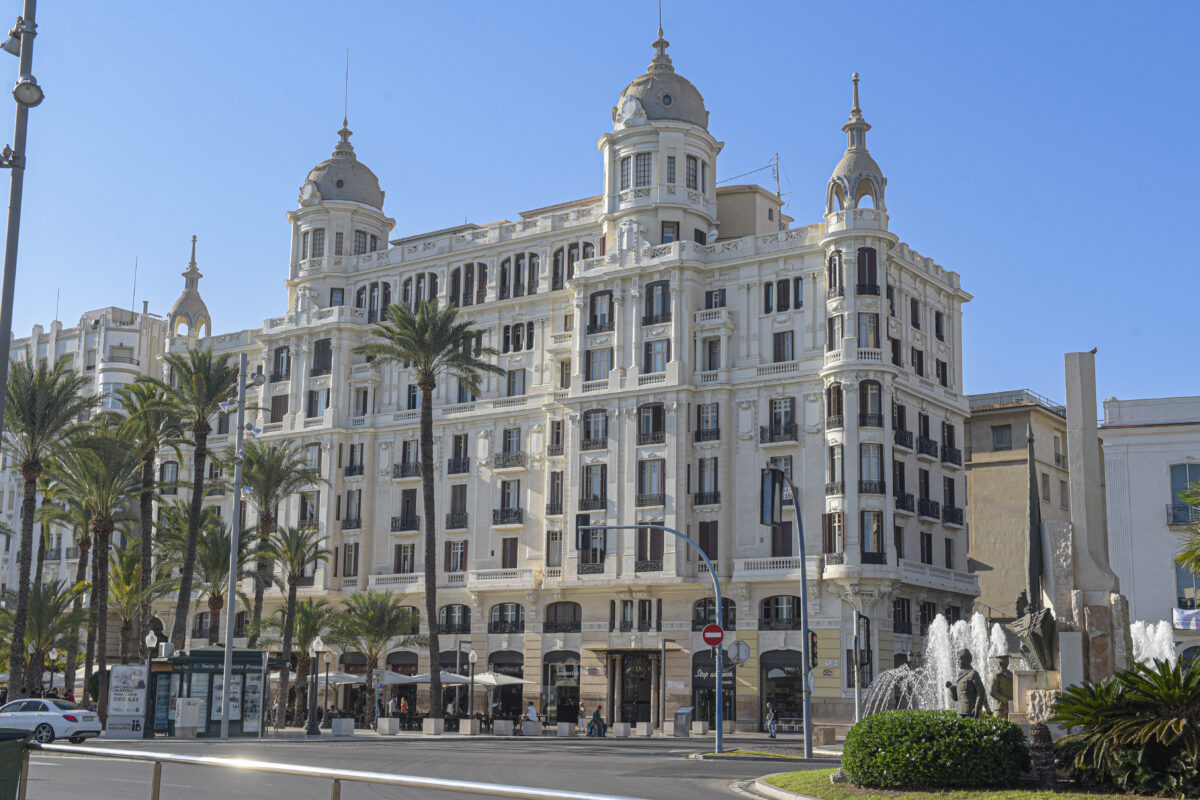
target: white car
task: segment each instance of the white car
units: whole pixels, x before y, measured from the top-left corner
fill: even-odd
[[[64,738],[74,743],[82,743],[86,738],[100,736],[101,725],[97,714],[67,700],[50,698],[46,699],[25,699],[12,702],[0,707],[0,728],[12,728],[32,731],[35,741],[44,744],[52,743],[56,738]]]

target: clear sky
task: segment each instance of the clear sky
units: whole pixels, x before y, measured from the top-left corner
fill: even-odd
[[[342,117],[345,48],[351,48],[349,114],[358,156],[380,176],[397,236],[454,225],[516,217],[519,211],[599,193],[602,172],[596,138],[611,127],[610,109],[622,88],[647,67],[658,19],[655,1],[460,3],[341,2],[99,2],[70,0],[41,3],[33,69],[48,98],[32,112],[14,327],[18,337],[54,318],[56,290],[62,290],[59,317],[71,325],[84,309],[131,303],[135,256],[139,262],[136,298],[164,314],[179,293],[191,235],[198,234],[201,289],[220,333],[253,326],[285,311],[289,228],[285,218],[310,167],[330,155]],[[969,393],[1024,387],[1063,399],[1062,352],[1097,347],[1100,398],[1200,394],[1187,343],[1196,341],[1196,209],[1199,3],[713,2],[665,0],[664,23],[676,68],[700,88],[710,112],[710,131],[724,143],[717,180],[764,166],[779,152],[789,213],[802,225],[820,221],[827,178],[843,151],[851,72],[860,71],[869,147],[887,176],[891,229],[918,251],[959,272],[974,300],[965,308],[965,388]],[[0,64],[15,79],[17,60],[0,53]],[[770,171],[743,179],[774,187]],[[21,3],[3,0],[14,18]]]

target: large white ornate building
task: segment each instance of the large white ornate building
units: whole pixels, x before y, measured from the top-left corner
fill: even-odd
[[[800,490],[813,632],[817,642],[814,708],[818,722],[852,718],[852,629],[856,613],[867,616],[864,679],[920,650],[923,627],[936,613],[967,614],[979,589],[967,566],[961,438],[967,407],[962,390],[961,306],[970,299],[955,274],[914,251],[888,229],[885,176],[868,151],[856,75],[845,150],[824,191],[824,220],[793,227],[776,195],[756,185],[718,186],[720,152],[701,93],[675,70],[660,29],[650,66],[623,90],[599,144],[601,195],[525,212],[515,221],[460,226],[394,239],[378,178],[358,159],[345,124],[333,154],[308,173],[294,211],[286,312],[256,329],[211,336],[192,261],[185,292],[166,323],[168,350],[205,346],[235,357],[244,351],[269,377],[256,399],[262,438],[295,440],[329,483],[282,508],[282,524],[315,524],[334,555],[301,594],[338,597],[366,587],[400,593],[423,613],[423,571],[437,569],[444,666],[455,667],[457,648],[477,650],[480,665],[534,680],[524,691],[554,719],[560,704],[601,702],[613,720],[651,721],[695,701],[698,715],[711,717],[715,676],[698,630],[715,616],[709,575],[682,542],[645,529],[576,536],[576,514],[613,526],[655,522],[687,532],[708,552],[723,585],[725,627],[750,645],[750,660],[726,673],[727,718],[741,729],[757,729],[766,700],[774,701],[786,723],[800,712],[799,523],[790,507],[777,529],[760,527],[756,500],[760,468],[771,461],[790,473]],[[457,306],[499,355],[505,375],[487,378],[477,397],[451,381],[434,395],[439,563],[424,564],[417,446],[419,394],[408,371],[353,355],[386,305],[432,299]],[[424,655],[413,649],[388,654],[388,668],[425,672]],[[187,458],[160,464],[163,474],[187,480]],[[521,710],[519,689],[501,694],[502,711]],[[228,425],[216,424],[211,446],[232,445]],[[206,501],[231,511],[232,497],[211,493]],[[189,625],[202,639],[208,626],[202,618]]]

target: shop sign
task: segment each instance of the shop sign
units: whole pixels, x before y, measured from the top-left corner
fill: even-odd
[[[709,663],[701,663],[694,666],[693,677],[693,688],[700,689],[715,688],[715,668]],[[725,689],[732,689],[735,678],[735,666],[731,664],[722,664],[723,678],[722,682]]]

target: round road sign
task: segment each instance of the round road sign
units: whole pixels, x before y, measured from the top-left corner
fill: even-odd
[[[721,644],[724,638],[724,632],[721,626],[714,623],[707,625],[702,632],[702,637],[705,644],[715,647]]]

